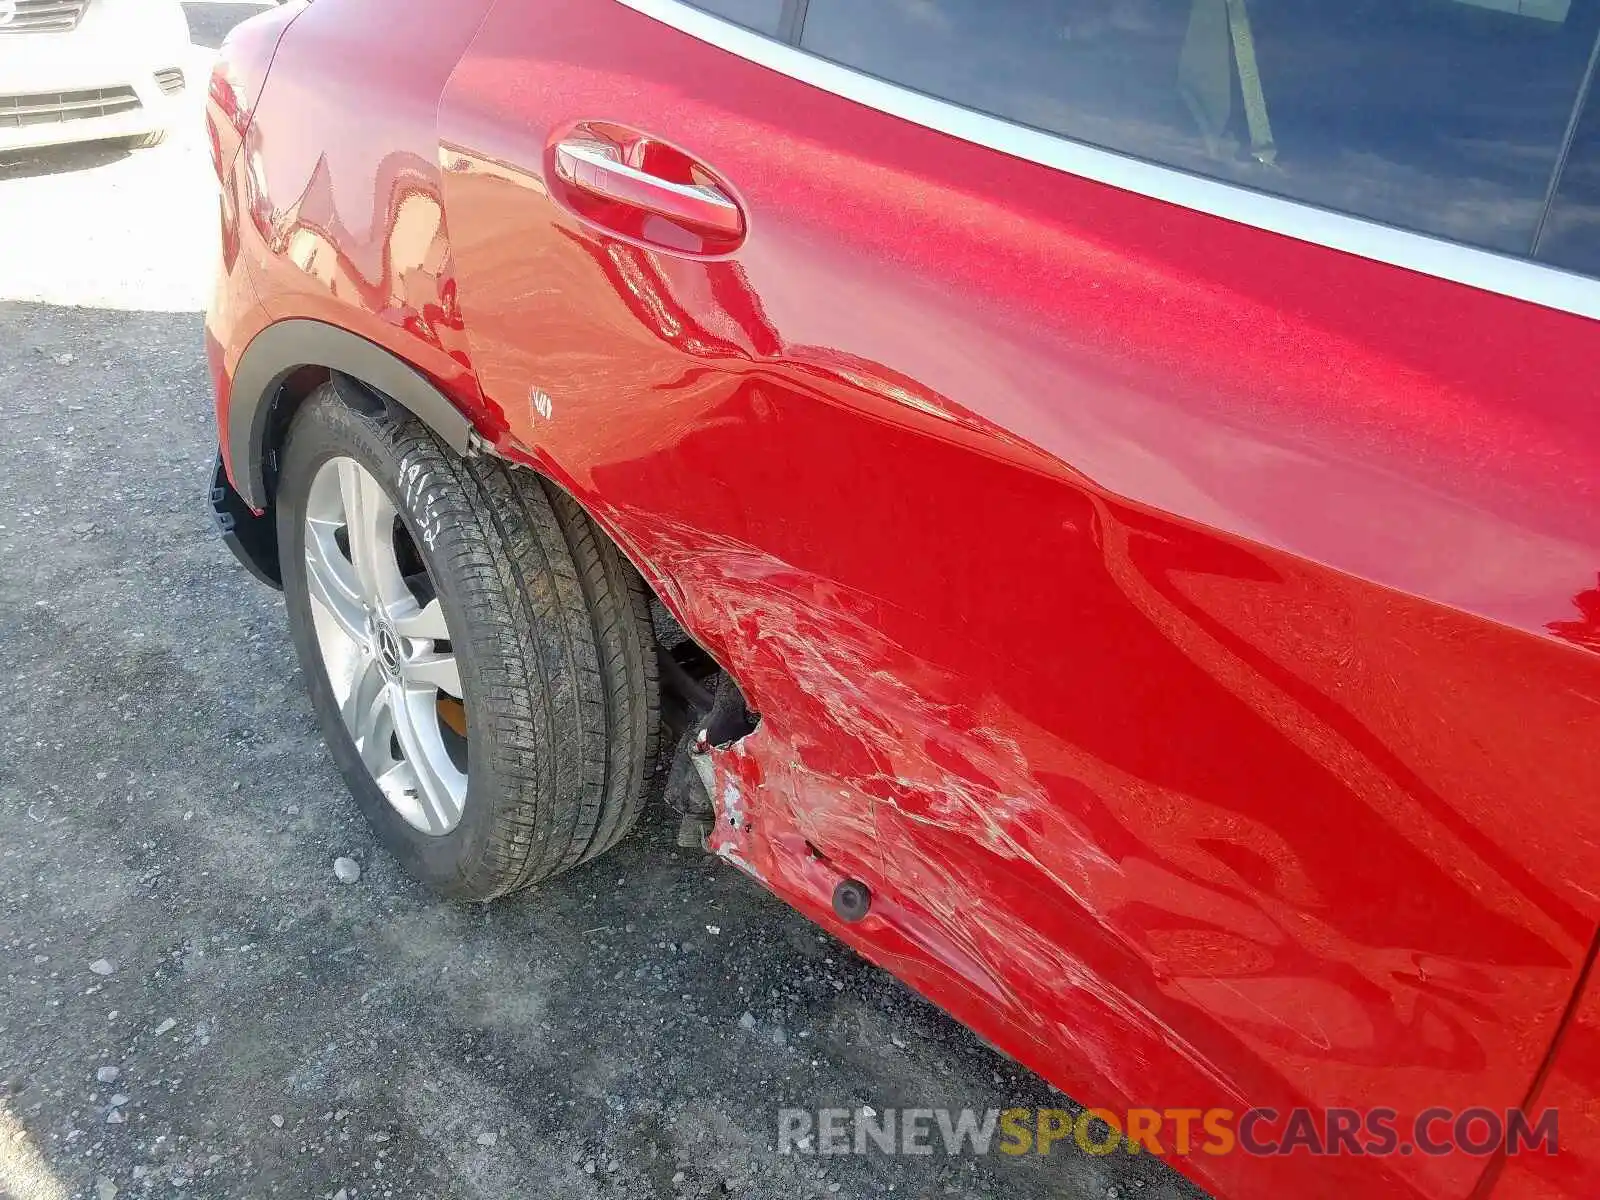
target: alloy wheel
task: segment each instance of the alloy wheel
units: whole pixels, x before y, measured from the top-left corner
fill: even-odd
[[[441,837],[455,828],[463,817],[467,788],[467,748],[461,675],[450,631],[433,582],[395,506],[377,479],[353,458],[336,456],[321,464],[313,478],[306,509],[305,550],[311,609],[319,651],[342,718],[363,762],[387,800],[408,823],[425,833]]]

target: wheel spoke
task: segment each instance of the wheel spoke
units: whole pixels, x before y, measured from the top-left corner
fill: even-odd
[[[453,653],[425,653],[406,660],[402,665],[402,674],[409,683],[423,687],[435,688],[459,699],[464,699],[458,661]]]
[[[433,822],[419,801],[420,794],[415,772],[409,762],[402,758],[384,767],[372,767],[376,782],[388,801],[410,824],[427,832],[435,832]]]
[[[389,733],[392,720],[393,690],[388,686],[374,659],[369,661],[367,669],[360,675],[342,711],[363,762],[376,775],[393,764],[394,758],[389,742]]]
[[[334,528],[324,522],[312,521],[307,523],[307,534],[305,542],[308,590],[311,598],[347,637],[358,641],[365,638],[365,614],[361,598],[361,587],[354,568],[340,551],[334,536]]]
[[[395,733],[407,762],[416,774],[417,798],[430,832],[441,833],[452,827],[459,819],[465,799],[466,778],[453,764],[444,745],[438,719],[436,694],[433,689],[408,689],[399,692],[393,708]]]
[[[347,689],[340,698],[340,715],[358,741],[371,732],[381,710],[385,678],[375,656],[364,648],[354,658]]]
[[[376,608],[389,609],[410,599],[396,556],[394,542],[395,509],[382,487],[372,475],[352,459],[343,459],[338,462],[340,491],[345,517],[350,553],[363,597]]]
[[[451,636],[439,599],[433,599],[425,606],[420,606],[408,596],[407,601],[393,607],[388,615],[397,633],[404,637],[417,639],[448,640]]]

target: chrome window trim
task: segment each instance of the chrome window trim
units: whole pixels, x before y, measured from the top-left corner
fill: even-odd
[[[845,67],[750,30],[679,0],[616,0],[622,4],[693,37],[796,80],[926,128],[1041,165],[1196,211],[1379,262],[1581,316],[1600,319],[1600,282],[1556,268],[1288,200],[1097,148],[953,104]]]

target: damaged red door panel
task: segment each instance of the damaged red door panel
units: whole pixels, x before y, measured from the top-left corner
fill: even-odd
[[[736,57],[610,0],[496,5],[451,80],[439,112],[444,201],[472,360],[503,451],[538,463],[601,519],[690,631],[738,680],[762,724],[717,759],[718,850],[1080,1100],[1115,1107],[1394,1107],[1402,1124],[1428,1107],[1517,1106],[1533,1087],[1596,929],[1600,765],[1592,734],[1600,687],[1594,637],[1573,605],[1599,566],[1600,416],[1580,371],[1598,343],[1592,321],[1122,192],[896,119]],[[1189,1156],[1180,1166],[1221,1195],[1469,1196],[1486,1164],[1470,1156],[1312,1159]],[[625,163],[633,137],[674,148],[662,182],[720,193],[739,213],[738,244],[687,233],[681,209],[618,215],[568,193],[550,150],[583,122],[617,131],[600,156]],[[841,923],[828,898],[846,876],[874,891],[867,919]]]

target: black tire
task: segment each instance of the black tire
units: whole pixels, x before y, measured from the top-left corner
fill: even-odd
[[[162,144],[168,136],[168,131],[162,130],[140,135],[125,138],[124,143],[128,149],[135,150],[153,148]]]
[[[410,872],[446,896],[480,902],[532,886],[614,845],[636,823],[654,757],[659,701],[655,653],[644,582],[571,498],[537,475],[492,458],[458,458],[422,424],[346,381],[322,386],[297,411],[283,448],[276,506],[289,625],[325,740],[360,807],[382,842]],[[363,763],[338,710],[312,624],[305,563],[305,510],[316,468],[337,455],[356,459],[390,495],[432,582],[449,626],[461,673],[470,759],[465,807],[460,823],[448,833],[433,837],[413,827],[390,805]]]
[[[634,827],[643,809],[647,783],[655,768],[659,749],[659,662],[646,586],[636,570],[568,495],[547,483],[545,491],[572,552],[592,623],[606,690],[607,745],[610,751],[607,773],[608,794],[592,836],[578,861],[588,861],[612,847]],[[634,697],[648,697],[648,704],[636,703]]]

